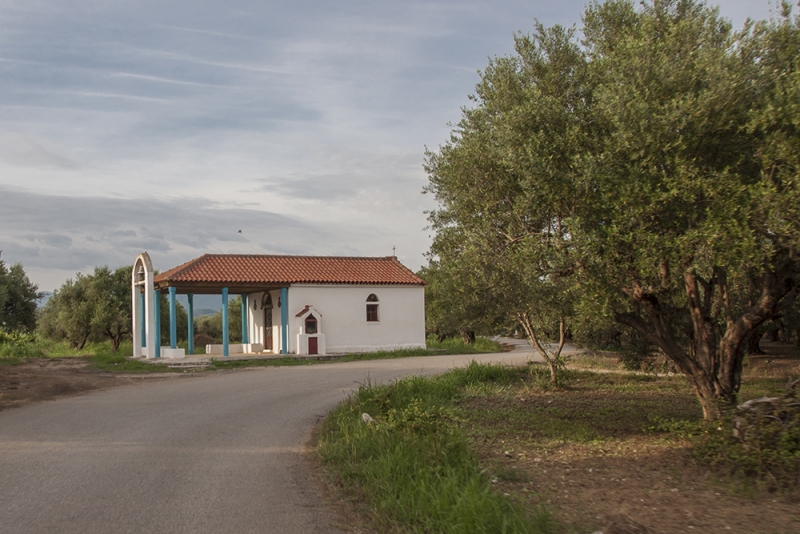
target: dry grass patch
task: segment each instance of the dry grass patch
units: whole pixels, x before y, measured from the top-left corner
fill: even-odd
[[[550,391],[538,387],[533,373],[521,375],[521,380],[511,388],[474,394],[460,402],[466,418],[464,427],[482,466],[491,474],[495,489],[532,506],[545,505],[566,532],[586,533],[602,530],[607,534],[626,532],[668,533],[681,532],[800,533],[800,510],[796,493],[771,493],[751,481],[744,483],[713,472],[698,461],[692,451],[692,433],[716,431],[701,424],[701,410],[685,378],[678,376],[654,376],[625,373],[605,355],[596,366],[604,372],[569,371],[566,390]],[[744,400],[779,391],[786,382],[786,375],[796,374],[800,360],[793,355],[778,354],[774,353],[748,359],[742,395]]]

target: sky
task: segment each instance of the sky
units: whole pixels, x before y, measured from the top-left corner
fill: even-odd
[[[390,256],[395,246],[398,259],[414,271],[425,264],[430,241],[425,212],[437,207],[430,196],[421,193],[428,180],[423,168],[425,148],[435,150],[446,141],[490,57],[512,54],[514,32],[531,32],[535,18],[547,26],[579,24],[584,0],[405,1],[137,0],[0,0],[0,259],[20,264],[40,290],[52,291],[77,272],[132,264],[138,252],[148,251],[156,269],[165,270],[206,253]],[[775,10],[775,0],[725,0],[714,2],[738,29],[747,17],[764,20]]]

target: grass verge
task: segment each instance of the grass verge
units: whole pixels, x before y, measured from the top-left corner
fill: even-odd
[[[0,365],[14,365],[22,363],[29,358],[88,358],[91,368],[115,372],[127,372],[138,373],[175,371],[164,366],[131,359],[126,356],[132,353],[132,345],[130,341],[122,343],[116,352],[112,351],[110,342],[102,342],[88,343],[80,349],[71,348],[66,342],[56,342],[43,339],[38,334],[25,334],[16,338],[0,338]],[[346,354],[331,360],[320,361],[288,357],[265,360],[234,360],[228,361],[217,359],[211,361],[210,369],[229,369],[259,366],[293,366],[335,362],[383,359],[450,354],[464,354],[501,352],[502,348],[500,344],[486,338],[478,338],[475,344],[469,345],[458,339],[450,339],[437,343],[434,338],[430,338],[426,349],[409,349]],[[179,347],[186,349],[186,342],[179,343]]]
[[[373,526],[382,532],[499,533],[534,533],[553,532],[554,526],[549,515],[542,507],[527,508],[515,500],[494,490],[491,479],[481,468],[460,426],[458,402],[470,388],[484,388],[488,385],[507,385],[516,375],[515,371],[499,366],[484,366],[473,363],[468,367],[434,378],[413,377],[401,380],[390,386],[364,385],[342,405],[329,415],[318,438],[317,450],[320,460],[363,506]],[[368,425],[363,421],[362,413],[369,413],[376,421]]]
[[[470,354],[502,352],[502,345],[486,338],[477,338],[475,344],[471,345],[465,343],[460,339],[449,339],[440,343],[429,337],[427,344],[427,348],[394,350],[344,354],[328,360],[322,360],[288,357],[276,358],[265,360],[226,360],[218,358],[211,360],[211,367],[218,369],[229,369],[247,367],[265,367],[310,365],[312,364],[356,361],[389,359],[424,356],[430,356],[454,354]]]
[[[0,343],[0,365],[20,365],[33,358],[71,358],[86,359],[89,363],[89,368],[118,373],[145,373],[178,371],[162,365],[155,365],[132,359],[128,357],[132,352],[132,342],[123,342],[115,353],[109,341],[88,343],[80,349],[70,348],[67,342],[56,342],[44,339],[36,334],[26,334],[25,342],[11,343]]]
[[[146,363],[141,360],[133,359],[125,355],[120,351],[116,353],[110,352],[99,352],[87,357],[90,363],[89,367],[95,369],[117,373],[147,373],[182,372],[181,369],[170,368],[165,365],[159,364]]]
[[[388,386],[364,385],[326,419],[317,438],[317,455],[332,484],[343,491],[372,528],[380,532],[530,532],[585,533],[616,528],[627,518],[656,531],[682,532],[697,525],[692,518],[705,516],[709,524],[726,525],[732,516],[753,514],[753,521],[741,520],[738,532],[796,532],[800,521],[791,502],[800,464],[795,431],[777,435],[772,427],[759,428],[758,450],[732,441],[730,423],[704,424],[699,405],[685,377],[566,370],[563,388],[551,388],[546,368],[536,365],[515,368],[474,365],[434,378],[409,378]],[[749,374],[742,384],[741,400],[779,394],[785,387],[786,377],[766,377]],[[360,417],[368,412],[377,422],[367,425]],[[775,447],[781,438],[792,442]]]

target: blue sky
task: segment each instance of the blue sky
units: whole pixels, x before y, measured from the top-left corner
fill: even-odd
[[[425,146],[434,149],[445,141],[490,57],[511,53],[514,32],[529,32],[536,17],[545,25],[578,23],[585,1],[308,1],[144,1],[0,0],[0,248],[3,261],[23,264],[30,278],[43,290],[54,290],[67,278],[105,264],[114,267],[130,263],[144,249],[162,271],[206,252],[386,256],[396,245],[398,258],[413,270],[421,266],[430,242],[424,212],[435,206],[421,191],[427,180],[422,167]],[[767,18],[776,4],[768,0],[723,0],[720,11],[739,28],[746,17]]]

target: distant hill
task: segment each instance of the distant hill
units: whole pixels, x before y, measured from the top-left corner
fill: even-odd
[[[194,309],[194,316],[199,317],[207,315],[212,315],[220,311],[222,307],[221,295],[194,295],[193,299]],[[184,308],[188,308],[188,299],[186,295],[179,295],[176,296],[178,301]]]

